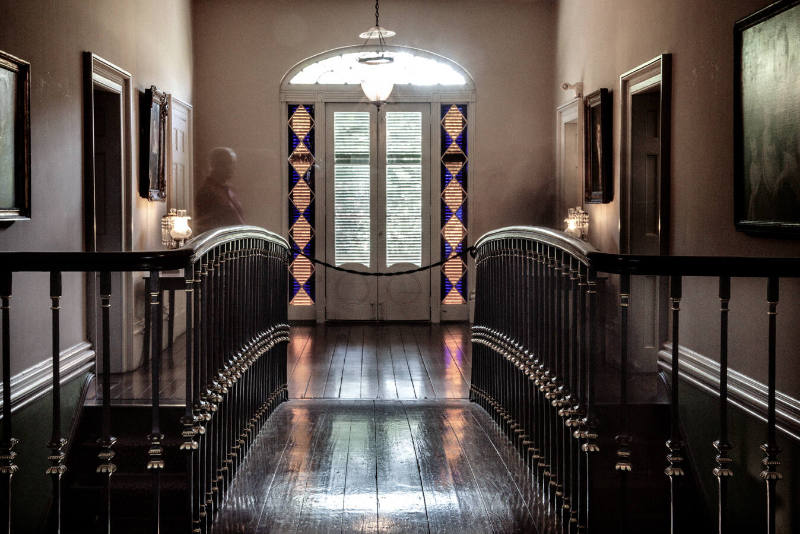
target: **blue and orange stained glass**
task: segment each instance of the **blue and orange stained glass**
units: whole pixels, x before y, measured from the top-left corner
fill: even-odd
[[[315,136],[314,105],[288,105],[288,141],[289,211],[289,239],[293,257],[289,268],[291,280],[290,304],[298,306],[312,306],[315,301],[315,271],[313,263],[306,256],[314,258],[315,235],[314,228],[314,206]]]
[[[467,268],[463,258],[452,256],[463,252],[467,245],[467,180],[469,156],[467,141],[467,105],[447,104],[441,106],[441,218],[442,222],[441,237],[441,258],[451,258],[442,265],[441,280],[441,298],[443,304],[462,304],[466,303],[467,281]]]

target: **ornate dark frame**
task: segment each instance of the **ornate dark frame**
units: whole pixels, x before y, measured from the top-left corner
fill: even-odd
[[[747,219],[747,213],[745,189],[744,156],[745,144],[743,124],[742,67],[742,37],[745,30],[758,25],[800,4],[800,0],[779,0],[736,22],[734,26],[734,223],[737,230],[750,234],[768,237],[800,237],[800,223]],[[800,98],[800,92],[793,94],[794,99]]]
[[[166,149],[167,121],[169,106],[168,94],[158,90],[154,85],[141,94],[140,101],[140,143],[139,192],[140,196],[152,201],[166,201]],[[157,143],[153,151],[154,141]]]
[[[16,73],[17,89],[17,100],[15,112],[15,119],[14,132],[16,153],[15,154],[15,205],[7,208],[0,208],[0,222],[11,222],[21,220],[31,220],[31,163],[30,120],[30,63],[0,50],[0,68]]]
[[[584,97],[584,175],[585,203],[609,203],[613,198],[613,189],[612,116],[612,106],[611,93],[607,88],[602,88]],[[598,167],[599,177],[593,176],[591,163],[594,148],[597,144],[596,136],[593,128],[591,128],[593,111],[599,107],[600,112],[601,136],[600,140],[602,152]]]

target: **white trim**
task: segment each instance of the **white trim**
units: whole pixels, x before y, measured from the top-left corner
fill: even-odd
[[[576,123],[577,131],[576,157],[578,161],[576,178],[581,208],[584,204],[584,176],[583,159],[584,145],[583,141],[584,129],[583,121],[584,113],[583,98],[575,98],[556,107],[556,146],[557,208],[565,210],[571,207],[566,205],[566,198],[561,195],[566,192],[564,181],[566,172],[564,167],[566,140],[565,125],[574,122]],[[557,214],[555,224],[557,228],[561,223],[561,214]]]
[[[280,90],[280,101],[288,103],[332,102],[339,103],[357,102],[362,103],[369,103],[359,85],[297,85]],[[435,100],[442,102],[455,102],[471,104],[476,101],[475,89],[451,90],[443,90],[434,86],[396,86],[386,103],[429,103]]]
[[[192,105],[181,99],[169,93],[169,110],[167,127],[169,134],[167,153],[167,209],[186,209],[190,216],[194,216],[194,118]],[[185,181],[180,189],[182,194],[185,198],[184,205],[178,205],[176,199],[179,186],[173,172],[174,139],[172,134],[174,113],[176,108],[180,108],[187,114],[187,144],[188,163],[184,177]]]
[[[630,253],[630,230],[632,222],[630,221],[631,203],[630,194],[631,188],[632,122],[632,99],[634,95],[656,86],[661,86],[664,55],[660,55],[621,75],[619,83],[620,130],[620,148],[618,152],[618,178],[617,182],[619,190],[619,243],[620,253]],[[660,226],[667,221],[662,220],[659,210],[659,247],[664,247],[663,241],[668,230]],[[658,193],[658,203],[661,204],[663,200],[659,189]],[[661,176],[660,181],[669,180],[670,176]]]
[[[728,368],[728,402],[763,422],[767,421],[768,386],[744,374]],[[679,376],[683,379],[706,392],[719,397],[720,365],[717,361],[711,359],[686,347],[679,345]],[[776,420],[778,429],[791,438],[800,441],[800,400],[780,392],[776,392]],[[666,371],[671,371],[672,355],[672,343],[666,342],[658,354],[658,365]]]
[[[123,162],[123,168],[121,189],[122,231],[121,242],[123,251],[133,250],[133,217],[138,196],[138,159],[133,151],[139,147],[134,144],[136,122],[133,116],[133,78],[132,74],[91,52],[91,73],[92,83],[112,90],[120,94],[121,104],[121,127],[122,141],[121,154]],[[130,324],[135,315],[135,304],[133,274],[125,271],[122,275],[122,325]],[[134,340],[132,330],[126,330],[122,336],[121,354],[118,361],[114,363],[119,365],[122,370],[132,369],[136,357],[133,353]],[[88,273],[87,278],[90,299],[94,300],[96,293],[96,274]],[[90,331],[100,338],[96,331],[100,320],[95,320],[95,325],[90,325]],[[96,310],[87,312],[90,319],[99,317]],[[95,218],[98,210],[95,206]]]
[[[17,411],[48,394],[52,389],[52,374],[53,370],[52,359],[48,358],[10,377],[11,379],[11,392],[12,414]],[[62,386],[79,376],[94,369],[95,365],[95,352],[88,341],[84,341],[60,352],[59,358],[60,364],[60,382]],[[0,383],[0,395],[3,389]]]

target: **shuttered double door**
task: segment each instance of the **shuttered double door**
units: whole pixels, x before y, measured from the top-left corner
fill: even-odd
[[[430,106],[426,104],[385,104],[379,111],[374,105],[354,104],[327,104],[326,109],[326,256],[330,263],[359,272],[388,273],[412,269],[430,263],[431,209],[430,158]],[[430,320],[430,272],[387,277],[364,276],[327,269],[326,275],[326,320]]]

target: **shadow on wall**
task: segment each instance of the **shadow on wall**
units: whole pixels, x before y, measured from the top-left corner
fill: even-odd
[[[235,189],[231,183],[235,175],[237,160],[237,155],[231,148],[219,147],[211,150],[209,157],[209,174],[195,195],[195,214],[194,221],[196,234],[199,234],[211,229],[223,226],[245,224],[244,213]]]

